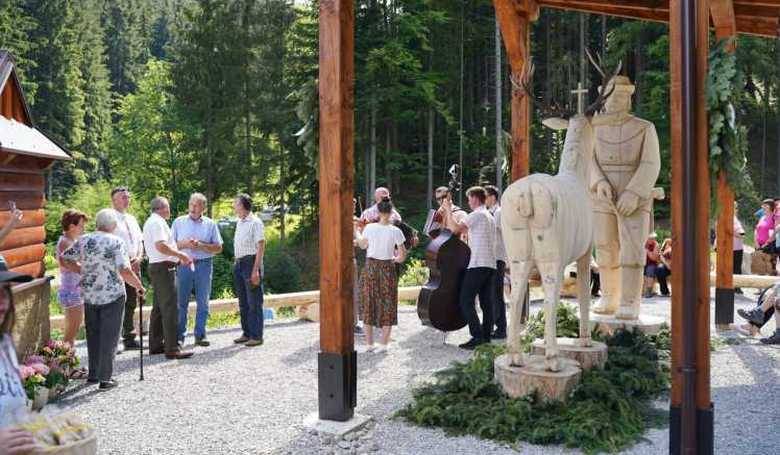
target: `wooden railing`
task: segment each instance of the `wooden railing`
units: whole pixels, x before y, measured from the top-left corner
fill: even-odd
[[[271,295],[264,295],[263,308],[300,307],[304,307],[317,304],[319,303],[319,291],[306,291],[301,292]],[[238,311],[238,300],[234,298],[230,299],[219,299],[210,301],[209,306],[210,314],[234,311]],[[418,285],[413,287],[403,287],[399,288],[399,301],[416,300],[421,288]],[[64,326],[64,315],[51,316],[51,328],[62,330]],[[188,310],[190,315],[194,315],[196,310],[196,306],[195,302],[190,302]],[[148,320],[151,310],[148,306],[144,308],[144,320]],[[135,320],[138,320],[138,311],[136,309]]]
[[[299,307],[305,307],[319,303],[319,291],[305,291],[299,292],[264,296],[264,308]],[[752,275],[734,275],[734,287],[761,289],[775,284],[780,283],[780,277]],[[234,311],[238,311],[238,302],[236,298],[212,300],[209,305],[210,313],[218,313]],[[399,301],[415,301],[419,294],[421,287],[417,286],[399,288]],[[64,315],[51,316],[51,328],[63,330],[64,325]],[[188,310],[190,315],[194,315],[197,305],[191,301]],[[146,308],[144,312],[144,319],[148,320],[151,308]],[[714,272],[710,277],[713,286],[715,282]],[[138,316],[136,311],[136,321]]]

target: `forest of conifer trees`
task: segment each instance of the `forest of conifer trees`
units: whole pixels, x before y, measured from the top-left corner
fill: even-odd
[[[0,47],[13,52],[37,125],[66,147],[76,159],[53,169],[49,179],[49,199],[66,201],[77,189],[100,182],[130,185],[142,202],[159,193],[171,196],[175,211],[183,211],[187,193],[198,189],[215,201],[241,190],[259,195],[264,203],[316,213],[316,151],[317,2],[282,0],[1,0],[0,5]],[[428,186],[446,183],[448,166],[463,157],[464,183],[496,180],[496,162],[506,169],[510,90],[506,57],[497,49],[494,11],[491,0],[356,0],[355,154],[357,191],[363,200],[373,185],[388,185],[402,209],[414,217],[427,209]],[[669,185],[668,38],[666,25],[544,9],[532,32],[532,52],[536,65],[535,90],[546,104],[573,105],[572,91],[580,82],[594,94],[600,81],[584,61],[584,47],[603,54],[611,64],[622,60],[626,73],[637,83],[634,112],[656,124],[665,160],[660,185]],[[751,201],[780,192],[780,115],[777,40],[741,36],[736,54],[745,80],[737,108],[738,119],[748,130],[750,142],[748,167],[753,189],[737,198]],[[542,127],[538,112],[532,126],[531,172],[553,171],[562,138]]]

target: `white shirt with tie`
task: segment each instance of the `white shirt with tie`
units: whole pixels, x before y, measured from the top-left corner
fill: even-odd
[[[119,237],[123,242],[129,257],[131,260],[142,256],[144,251],[143,246],[143,234],[140,226],[137,220],[132,214],[117,211],[117,225],[113,234]]]

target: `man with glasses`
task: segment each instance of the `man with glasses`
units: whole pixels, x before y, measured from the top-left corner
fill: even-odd
[[[128,212],[131,199],[131,193],[127,187],[122,186],[114,188],[111,192],[112,207],[117,213],[117,225],[113,233],[123,241],[130,260],[131,269],[137,276],[141,276],[140,267],[144,252],[142,231],[136,218]],[[141,347],[136,339],[136,334],[134,330],[134,312],[137,306],[138,298],[135,288],[125,282],[126,296],[122,328],[122,339],[125,350],[137,350]]]

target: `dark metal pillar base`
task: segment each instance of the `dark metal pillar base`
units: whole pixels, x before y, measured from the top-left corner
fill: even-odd
[[[318,356],[318,372],[319,418],[323,420],[346,421],[353,417],[356,404],[357,362],[357,353],[353,349],[350,353],[339,354],[320,352]]]
[[[715,325],[728,325],[734,323],[734,301],[735,293],[734,288],[730,289],[716,288],[715,311]]]
[[[696,420],[697,418],[697,447],[696,451],[697,455],[714,455],[714,406],[711,402],[709,409],[697,409]],[[670,455],[679,455],[682,453],[681,440],[681,407],[670,406],[670,444],[669,451]]]

